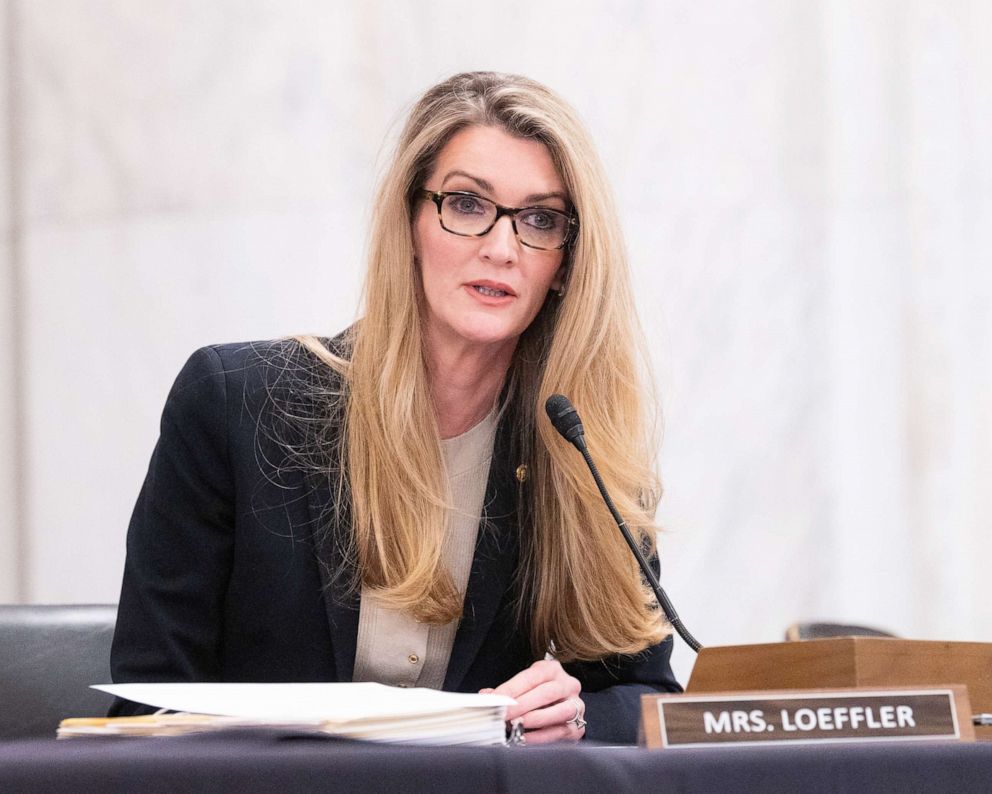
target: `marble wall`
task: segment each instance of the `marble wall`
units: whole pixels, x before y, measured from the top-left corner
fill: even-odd
[[[10,77],[0,83],[0,323],[0,371],[7,373],[0,383],[0,448],[6,451],[0,459],[0,550],[0,602],[16,600],[19,595],[20,545],[21,529],[18,513],[18,429],[16,389],[17,382],[15,301],[17,274],[15,266],[13,223],[13,175],[10,134],[11,130]],[[7,0],[0,0],[0,61],[5,76],[12,74],[13,56],[10,46],[10,6]]]
[[[976,609],[990,502],[983,488],[992,462],[990,279],[992,92],[987,84],[992,12],[983,4],[757,0],[742,4],[685,2],[531,3],[382,2],[115,0],[0,0],[0,61],[8,65],[0,98],[19,97],[0,125],[0,298],[15,291],[19,317],[0,352],[13,375],[0,398],[0,433],[22,432],[21,456],[0,463],[3,548],[24,550],[0,558],[0,597],[34,602],[116,600],[127,520],[155,440],[162,401],[185,357],[200,344],[342,328],[355,317],[371,190],[405,110],[423,88],[457,70],[487,68],[526,73],[554,87],[576,105],[600,145],[624,217],[639,305],[668,416],[661,461],[667,490],[661,511],[664,579],[686,622],[705,644],[775,640],[795,618],[818,617],[874,622],[911,636],[992,637],[992,617]],[[11,131],[22,144],[10,158]],[[692,661],[678,651],[683,675]]]

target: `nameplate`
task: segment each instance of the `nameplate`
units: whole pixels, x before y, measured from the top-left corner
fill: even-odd
[[[721,693],[698,695],[642,695],[642,738],[649,748],[735,746],[765,744],[811,744],[862,741],[975,740],[966,686],[948,685],[936,687],[831,689]]]

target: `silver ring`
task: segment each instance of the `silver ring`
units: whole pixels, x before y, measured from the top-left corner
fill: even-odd
[[[575,705],[575,712],[574,716],[566,721],[566,724],[574,726],[578,730],[584,729],[588,723],[581,717],[581,703],[576,701],[573,697],[568,700]]]

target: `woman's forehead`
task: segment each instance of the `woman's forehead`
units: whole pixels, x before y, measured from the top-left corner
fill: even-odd
[[[509,203],[532,203],[543,198],[555,196],[565,197],[565,189],[548,148],[541,141],[513,136],[498,128],[487,126],[473,126],[461,130],[452,137],[439,153],[430,176],[430,189],[471,189],[483,192],[498,200]]]

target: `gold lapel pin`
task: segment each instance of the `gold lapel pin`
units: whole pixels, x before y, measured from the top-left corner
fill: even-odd
[[[526,464],[519,464],[515,471],[515,475],[518,482],[522,483],[526,481],[528,476],[528,468]]]

